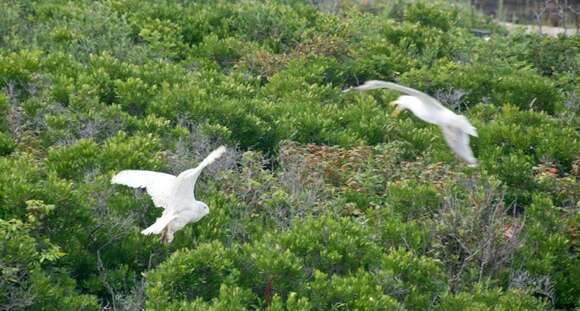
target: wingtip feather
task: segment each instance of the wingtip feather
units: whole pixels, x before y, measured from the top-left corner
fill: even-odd
[[[461,115],[460,118],[460,124],[459,124],[463,131],[469,135],[474,137],[478,137],[477,129],[475,128],[465,116]]]
[[[213,162],[215,160],[220,157],[225,153],[226,149],[226,147],[222,145],[210,153],[211,154],[207,156],[208,159]]]

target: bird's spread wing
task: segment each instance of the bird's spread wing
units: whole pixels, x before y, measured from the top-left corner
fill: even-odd
[[[384,88],[398,91],[418,98],[427,105],[432,105],[434,108],[447,110],[438,100],[434,98],[427,94],[412,88],[411,88],[391,82],[384,81],[378,80],[370,80],[361,85],[353,88],[354,90],[363,91],[378,89],[384,89]]]
[[[195,200],[194,191],[195,184],[202,170],[207,166],[212,163],[224,153],[226,149],[224,146],[221,146],[215,150],[208,155],[196,168],[190,169],[183,172],[178,175],[173,190],[172,196],[172,200],[175,200],[176,204],[173,205],[177,207],[187,205],[188,202],[192,202]]]
[[[155,206],[167,209],[169,196],[176,177],[172,175],[158,172],[139,170],[124,170],[112,177],[111,183],[125,185],[134,188],[145,188],[147,192],[151,197]]]
[[[477,162],[469,145],[469,135],[461,129],[457,127],[447,126],[441,126],[444,138],[448,145],[457,155],[459,157],[468,163],[476,166]]]
[[[464,132],[472,136],[477,137],[478,137],[477,129],[473,126],[465,116],[459,115],[458,115],[455,121],[454,120],[455,125],[461,129]]]

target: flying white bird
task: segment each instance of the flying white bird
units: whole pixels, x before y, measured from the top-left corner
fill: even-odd
[[[391,104],[395,106],[392,116],[396,116],[402,111],[406,109],[410,110],[414,115],[426,122],[437,125],[441,128],[445,140],[448,145],[455,153],[459,157],[472,166],[476,166],[477,162],[469,145],[469,135],[476,137],[478,136],[476,128],[470,123],[466,117],[456,114],[444,106],[436,99],[420,91],[390,82],[375,80],[371,80],[366,82],[362,85],[344,90],[345,93],[353,89],[359,91],[365,91],[385,88],[395,90],[407,94],[401,96]]]
[[[145,235],[162,233],[161,240],[165,243],[170,243],[173,239],[174,233],[182,228],[189,223],[196,222],[209,213],[208,206],[204,203],[195,199],[194,192],[195,184],[202,170],[222,155],[226,150],[224,146],[220,146],[206,157],[197,167],[184,171],[177,176],[159,172],[139,170],[124,170],[112,177],[111,184],[119,184],[128,186],[134,188],[145,188],[147,192],[151,197],[155,206],[165,209],[162,214],[153,225],[140,232]]]

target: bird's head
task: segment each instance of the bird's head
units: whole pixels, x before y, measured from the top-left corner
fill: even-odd
[[[191,212],[192,212],[191,216],[193,217],[193,222],[198,221],[204,217],[209,214],[209,210],[208,205],[203,202],[199,201],[195,201],[193,204]]]
[[[417,102],[417,98],[413,96],[403,95],[398,98],[394,101],[390,103],[394,108],[393,112],[391,114],[392,117],[397,117],[401,112],[405,110],[410,109],[410,106]]]
[[[398,117],[400,113],[401,113],[403,108],[402,109],[398,100],[395,100],[390,103],[394,108],[394,110],[390,113],[391,117]]]
[[[404,103],[401,99],[402,99],[402,96],[401,96],[396,100],[391,102],[390,105],[394,107],[394,109],[391,114],[392,117],[398,117],[402,111],[406,109],[406,107]]]
[[[202,202],[199,202],[199,206],[201,210],[202,214],[202,217],[208,214],[209,214],[209,209],[208,205]]]

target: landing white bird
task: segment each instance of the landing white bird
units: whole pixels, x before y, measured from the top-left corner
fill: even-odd
[[[194,192],[195,184],[202,170],[222,155],[226,150],[224,146],[220,146],[206,157],[197,167],[184,171],[177,176],[159,172],[139,170],[124,170],[112,177],[111,183],[125,185],[134,188],[145,188],[147,192],[151,197],[155,206],[165,209],[162,214],[153,225],[140,232],[145,235],[162,233],[161,241],[165,243],[170,243],[173,239],[175,232],[182,229],[186,224],[198,221],[209,213],[208,206],[204,203],[195,199]]]
[[[347,92],[353,89],[359,91],[365,91],[385,88],[395,90],[407,94],[401,96],[392,103],[396,107],[392,115],[396,116],[402,111],[406,109],[410,110],[414,115],[426,122],[437,125],[441,128],[445,140],[448,145],[455,153],[460,158],[472,166],[477,166],[477,162],[469,145],[469,135],[476,137],[478,136],[476,128],[472,125],[466,117],[456,114],[444,106],[436,99],[420,91],[390,82],[375,80],[370,80],[357,87],[347,89],[343,92]]]

